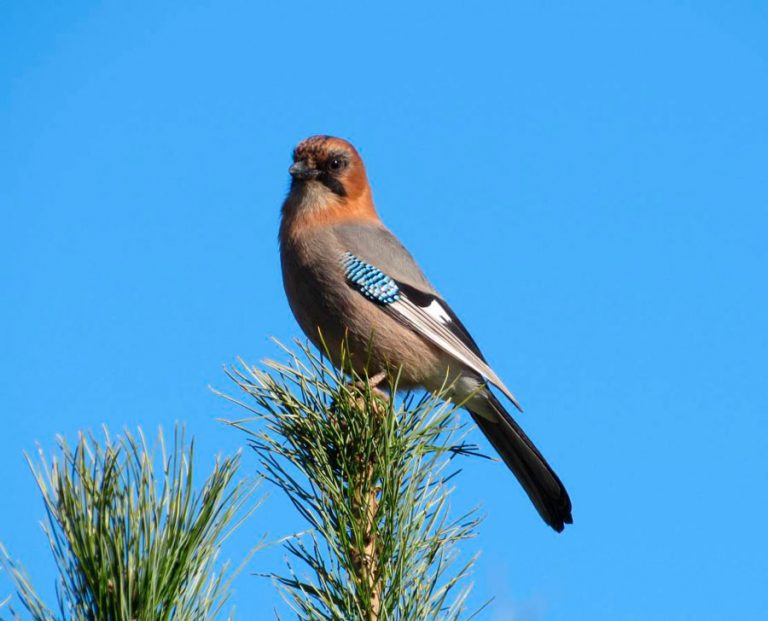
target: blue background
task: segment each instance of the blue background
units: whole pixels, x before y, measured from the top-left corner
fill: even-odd
[[[768,618],[766,527],[768,467],[767,319],[768,11],[764,2],[646,2],[380,3],[378,8],[331,2],[288,2],[281,8],[228,0],[186,3],[3,2],[0,12],[0,468],[3,478],[0,537],[50,596],[54,571],[38,522],[44,510],[21,453],[83,429],[165,426],[184,420],[199,442],[202,467],[243,444],[244,437],[214,420],[240,413],[210,393],[208,384],[230,389],[221,367],[242,356],[251,363],[278,353],[269,336],[288,341],[299,332],[283,296],[276,245],[279,206],[286,191],[291,148],[307,134],[328,133],[349,137],[365,157],[380,212],[469,327],[490,361],[527,408],[520,420],[561,475],[573,496],[575,525],[560,536],[545,527],[503,465],[469,459],[455,499],[456,508],[482,503],[487,519],[467,551],[482,550],[472,602],[497,597],[480,618],[496,621]],[[236,559],[265,532],[276,538],[300,526],[292,510],[274,495],[227,547]],[[246,573],[236,582],[238,618],[270,618],[281,605],[269,582]],[[256,556],[247,571],[281,570],[284,552],[272,549]],[[0,575],[0,599],[12,588]],[[256,463],[246,452],[246,472]]]

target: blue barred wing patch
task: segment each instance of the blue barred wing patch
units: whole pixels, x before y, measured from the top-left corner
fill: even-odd
[[[363,261],[348,251],[340,258],[345,271],[345,278],[368,299],[383,305],[389,305],[400,299],[401,293],[396,282],[379,269]]]

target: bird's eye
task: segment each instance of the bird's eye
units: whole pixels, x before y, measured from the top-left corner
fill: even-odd
[[[330,170],[335,172],[343,169],[346,163],[344,159],[339,157],[334,157],[329,161],[328,166]]]

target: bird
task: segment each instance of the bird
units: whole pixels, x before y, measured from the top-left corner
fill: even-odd
[[[490,387],[494,386],[521,412],[520,404],[490,366],[465,326],[429,281],[407,249],[384,224],[377,213],[363,160],[354,146],[346,139],[325,135],[307,137],[294,148],[290,169],[290,187],[282,206],[279,231],[279,246],[284,289],[291,309],[301,329],[315,346],[326,352],[337,367],[343,365],[341,348],[345,346],[354,371],[380,383],[389,368],[399,370],[398,388],[440,391],[449,380],[455,401],[460,402],[521,485],[545,523],[559,533],[572,521],[572,503],[563,483]]]

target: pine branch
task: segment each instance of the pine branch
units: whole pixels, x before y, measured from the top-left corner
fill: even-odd
[[[59,438],[60,457],[49,466],[41,450],[39,465],[27,458],[43,497],[48,517],[44,526],[59,573],[57,613],[43,603],[21,566],[0,549],[0,558],[16,584],[18,595],[31,618],[37,621],[69,620],[78,621],[197,621],[218,618],[228,598],[232,578],[236,575],[227,562],[218,567],[219,546],[254,508],[245,507],[255,487],[247,482],[233,483],[240,456],[218,461],[199,492],[193,486],[194,443],[186,444],[183,430],[176,428],[170,454],[160,431],[155,447],[149,447],[142,432],[111,439],[105,428],[103,441],[92,435],[81,434],[73,451],[63,438]],[[14,619],[22,619],[18,613],[9,609]]]
[[[307,534],[289,539],[285,546],[293,559],[286,575],[273,575],[298,620],[379,621],[457,620],[463,617],[470,585],[463,586],[475,558],[458,565],[458,543],[472,536],[479,520],[474,510],[451,520],[448,509],[450,459],[458,454],[472,454],[473,448],[463,444],[455,415],[455,407],[432,395],[393,400],[350,371],[344,375],[303,346],[299,356],[290,352],[288,365],[266,360],[266,370],[244,365],[229,370],[229,375],[248,396],[245,402],[222,395],[248,409],[254,416],[229,423],[246,432],[260,460],[263,475],[284,492],[311,528]],[[397,377],[389,377],[389,386],[397,387]]]

